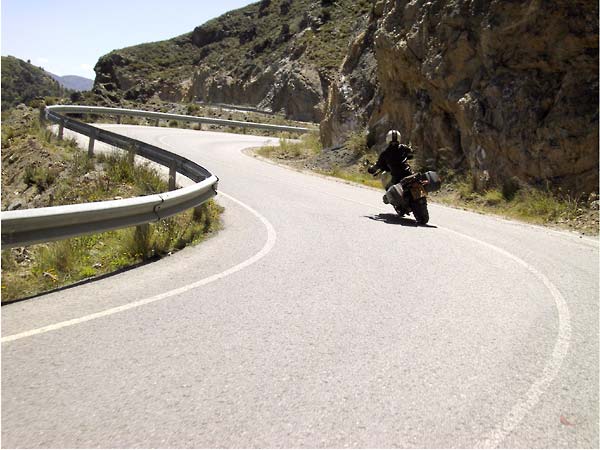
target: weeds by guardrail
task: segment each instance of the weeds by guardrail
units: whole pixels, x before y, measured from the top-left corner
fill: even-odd
[[[144,225],[170,216],[199,205],[216,195],[218,179],[206,169],[190,160],[158,147],[86,124],[59,113],[82,113],[81,109],[94,114],[115,114],[111,108],[52,106],[43,110],[43,117],[59,124],[59,138],[66,128],[89,137],[88,155],[93,156],[93,147],[96,140],[123,149],[169,168],[170,173],[169,186],[173,191],[134,198],[93,203],[10,211],[3,211],[0,216],[2,224],[2,249],[6,248],[56,240],[132,226]],[[195,185],[175,191],[175,173],[179,173],[195,181]],[[127,110],[143,116],[145,111]]]

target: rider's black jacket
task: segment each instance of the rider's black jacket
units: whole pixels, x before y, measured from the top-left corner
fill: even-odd
[[[411,148],[405,145],[395,142],[391,142],[385,150],[380,155],[373,168],[390,172],[394,180],[399,180],[413,173],[406,160],[412,158],[413,153]]]

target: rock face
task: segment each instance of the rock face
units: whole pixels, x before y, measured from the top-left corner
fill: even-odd
[[[287,118],[308,121],[320,121],[323,117],[323,110],[329,87],[347,50],[348,43],[365,21],[371,8],[370,0],[264,0],[226,14],[195,28],[192,32],[170,40],[136,46],[115,51],[100,58],[95,68],[96,74],[95,91],[112,101],[111,96],[120,95],[129,100],[146,101],[154,96],[170,101],[198,101],[247,105],[284,113]]]
[[[374,38],[377,27],[377,22],[372,20],[365,31],[359,34],[352,43],[348,53],[341,66],[339,74],[335,82],[331,85],[325,111],[325,116],[321,124],[321,140],[325,147],[337,146],[343,144],[349,134],[366,128],[369,120],[379,103],[377,69],[377,63],[374,46]]]
[[[382,142],[387,128],[398,128],[402,133],[404,142],[410,142],[428,167],[470,170],[481,187],[489,182],[500,183],[513,175],[531,184],[551,183],[578,192],[598,191],[598,3],[593,1],[419,0],[377,1],[366,32],[356,39],[330,91],[321,132],[325,146],[341,143],[351,131],[368,129],[372,142]]]
[[[207,68],[198,70],[194,75],[192,85],[186,97],[188,101],[197,100],[215,103],[220,103],[244,105],[256,105],[258,108],[284,112],[287,117],[297,120],[317,122],[322,119],[323,100],[324,96],[321,77],[316,69],[309,65],[297,65],[288,60],[278,62],[277,67],[271,67],[260,73],[247,79],[239,79],[225,72],[216,72]]]

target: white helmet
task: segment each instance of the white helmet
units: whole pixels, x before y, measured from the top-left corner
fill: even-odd
[[[386,143],[388,144],[392,142],[396,142],[400,144],[401,134],[398,130],[391,130],[387,133],[386,138]]]

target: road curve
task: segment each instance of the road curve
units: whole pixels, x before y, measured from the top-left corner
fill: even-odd
[[[290,170],[247,156],[241,150],[267,142],[265,137],[147,127],[106,126],[200,162],[220,177],[218,201],[225,207],[225,230],[196,248],[189,248],[158,262],[91,283],[2,307],[2,446],[7,448],[70,447],[339,447],[598,447],[599,288],[597,240],[430,204],[430,226],[418,227],[409,219],[398,220],[381,201],[381,192]]]

